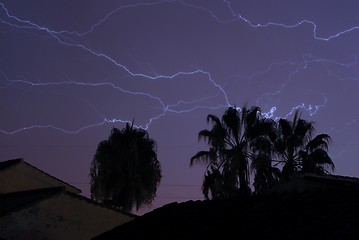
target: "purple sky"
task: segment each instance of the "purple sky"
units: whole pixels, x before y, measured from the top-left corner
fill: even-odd
[[[358,149],[359,145],[359,107],[359,24],[358,1],[323,0],[319,1],[187,1],[127,1],[123,0],[99,1],[63,1],[9,1],[0,0],[0,161],[16,158],[21,158],[37,167],[82,189],[84,195],[89,196],[89,168],[98,143],[108,137],[112,127],[123,128],[125,122],[135,120],[135,125],[145,128],[158,144],[158,158],[161,163],[163,177],[153,207],[141,211],[145,212],[169,202],[202,199],[201,186],[205,166],[189,167],[189,160],[197,151],[207,149],[205,144],[197,141],[198,131],[208,128],[206,117],[209,113],[221,116],[229,105],[256,105],[274,118],[285,117],[291,118],[294,109],[301,108],[304,118],[316,122],[317,133],[327,133],[334,139],[329,151],[336,166],[335,174],[359,177]]]

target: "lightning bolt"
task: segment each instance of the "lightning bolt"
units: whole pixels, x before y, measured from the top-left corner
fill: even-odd
[[[162,4],[179,4],[183,6],[205,12],[217,22],[223,24],[233,23],[238,21],[249,25],[250,27],[259,29],[272,27],[288,29],[294,29],[306,24],[312,27],[312,36],[315,40],[324,41],[329,41],[355,31],[359,30],[358,26],[352,27],[328,36],[317,36],[317,23],[305,19],[291,25],[276,22],[258,23],[255,24],[249,19],[234,10],[231,5],[231,1],[223,1],[223,5],[230,13],[226,20],[220,17],[214,11],[209,8],[184,1],[166,0],[168,1],[156,1],[148,3],[139,3],[120,6],[106,14],[103,18],[91,25],[87,30],[82,32],[76,31],[60,30],[56,30],[40,25],[28,20],[21,19],[11,14],[4,4],[0,2],[0,9],[1,13],[0,18],[1,23],[15,29],[25,31],[30,31],[39,35],[43,34],[55,40],[58,44],[79,49],[90,55],[101,58],[125,72],[128,76],[148,80],[174,80],[184,77],[194,76],[203,77],[207,80],[208,84],[217,90],[217,94],[213,96],[208,96],[196,99],[186,100],[178,100],[175,104],[167,103],[159,97],[148,92],[138,91],[134,91],[123,88],[111,82],[106,82],[94,83],[79,81],[37,82],[25,80],[10,80],[3,72],[2,75],[5,80],[2,89],[12,85],[28,86],[32,88],[37,88],[47,86],[64,86],[99,87],[104,86],[109,87],[124,94],[141,96],[157,102],[161,109],[160,113],[149,118],[147,122],[143,125],[136,125],[136,127],[147,129],[153,122],[163,117],[168,113],[174,113],[178,114],[191,112],[200,109],[218,109],[227,107],[232,105],[227,93],[223,86],[213,79],[209,71],[197,68],[191,71],[181,71],[168,75],[159,74],[155,71],[147,63],[148,68],[142,68],[143,72],[136,72],[109,55],[94,48],[89,47],[84,43],[83,38],[94,31],[98,27],[106,22],[113,16],[127,9],[134,8],[154,6]],[[333,72],[329,66],[334,65],[342,67],[351,68],[358,65],[357,61],[347,64],[327,59],[315,58],[309,54],[303,57],[302,62],[294,62],[288,61],[280,63],[272,63],[265,69],[259,72],[254,73],[247,77],[251,83],[258,76],[270,72],[274,66],[279,66],[290,65],[295,69],[289,73],[288,78],[283,81],[281,86],[275,91],[265,93],[256,100],[258,105],[269,97],[279,95],[293,80],[298,73],[304,71],[311,65],[320,63],[325,67],[327,74],[341,80],[358,80],[357,76],[343,77]],[[123,123],[132,121],[119,119],[109,119],[102,115],[102,120],[92,124],[73,130],[65,129],[51,124],[45,125],[36,125],[24,127],[13,130],[8,130],[0,129],[0,132],[4,134],[15,134],[26,130],[46,128],[52,129],[66,133],[75,134],[87,129],[100,126],[109,123]],[[311,116],[316,114],[320,108],[325,107],[328,100],[324,93],[319,93],[322,97],[323,101],[318,104],[299,103],[291,108],[288,113],[283,116],[287,117],[292,114],[294,110],[300,108],[308,112]],[[277,106],[270,106],[268,112],[264,112],[264,116],[272,118],[280,118],[274,115],[278,108]],[[207,100],[221,98],[221,103],[213,105],[204,104]]]
[[[342,36],[351,32],[359,30],[359,26],[354,26],[329,36],[324,37],[322,36],[318,36],[317,29],[317,24],[313,21],[305,19],[301,20],[294,24],[287,24],[274,22],[258,23],[253,23],[253,21],[247,18],[243,15],[237,12],[232,8],[231,1],[227,0],[223,0],[223,4],[225,5],[227,9],[230,14],[226,21],[220,17],[212,10],[206,7],[205,7],[191,3],[187,3],[186,1],[178,1],[185,6],[195,8],[203,11],[209,14],[214,19],[219,23],[226,24],[235,22],[240,21],[238,22],[243,22],[247,24],[253,28],[260,28],[277,27],[289,29],[294,29],[306,24],[312,26],[312,37],[317,40],[325,41],[329,41]]]

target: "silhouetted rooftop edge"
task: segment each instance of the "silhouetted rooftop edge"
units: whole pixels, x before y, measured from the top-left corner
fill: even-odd
[[[304,189],[281,189],[284,191],[274,191],[259,195],[254,195],[244,198],[225,200],[201,200],[170,203],[136,218],[132,221],[124,224],[93,238],[94,240],[105,239],[197,239],[213,238],[229,239],[233,236],[249,236],[253,239],[318,239],[329,238],[342,239],[359,236],[359,179],[350,177],[332,175],[318,176],[307,174],[301,176],[297,179],[314,182],[314,186]],[[316,182],[325,182],[316,186]]]
[[[54,176],[53,176],[46,172],[34,166],[27,162],[22,158],[16,158],[18,159],[13,159],[0,162],[0,172],[3,171],[4,171],[16,166],[18,164],[22,162],[34,169],[58,181],[75,189],[80,193],[82,192],[82,190],[60,179]]]
[[[107,206],[98,202],[77,194],[71,192],[66,190],[64,186],[56,187],[38,189],[25,191],[15,192],[3,194],[0,194],[0,216],[3,216],[12,212],[29,207],[39,202],[55,196],[61,194],[65,194],[73,198],[76,198],[82,201],[85,201],[91,204],[116,211],[125,215],[133,217],[137,217],[137,215],[130,213],[124,212],[118,209]]]

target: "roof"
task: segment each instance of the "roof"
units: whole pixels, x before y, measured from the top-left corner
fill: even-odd
[[[22,161],[22,159],[20,158],[16,159],[14,159],[1,162],[0,163],[0,171],[8,168],[13,166]]]
[[[83,192],[82,191],[82,190],[60,179],[51,175],[44,171],[36,167],[25,161],[21,158],[17,158],[17,159],[8,160],[6,161],[0,162],[0,171],[9,169],[16,166],[17,164],[22,163],[23,163],[40,172],[47,176],[56,180],[74,189],[79,193]]]
[[[337,187],[348,186],[355,187],[359,186],[359,178],[344,176],[328,174],[322,175],[307,173],[303,174],[298,174],[293,176],[290,181],[284,181],[274,186],[267,191],[273,193],[273,192],[294,191],[303,191],[311,189],[326,188],[330,188],[332,189]]]
[[[100,203],[93,200],[77,194],[67,191],[63,185],[59,187],[55,187],[39,189],[17,192],[9,193],[0,195],[0,217],[8,214],[14,212],[30,207],[36,204],[49,198],[54,197],[60,194],[65,194],[69,196],[94,205],[113,210],[128,216],[134,217],[138,216],[133,214],[124,212],[119,210]]]
[[[3,216],[12,212],[20,210],[31,206],[43,200],[56,195],[64,191],[64,187],[56,187],[52,188],[48,188],[32,190],[2,194],[0,196],[0,216]]]
[[[252,239],[341,239],[359,235],[359,183],[353,180],[352,184],[340,184],[344,178],[333,176],[330,181],[339,180],[330,187],[320,187],[299,191],[295,190],[269,193],[260,195],[253,195],[248,197],[228,200],[205,200],[189,201],[180,203],[174,202],[154,210],[98,236],[92,240],[109,239],[154,239],[158,240],[165,239],[185,239],[189,240],[210,238],[231,239],[235,236],[248,236]],[[316,178],[325,182],[325,178]]]

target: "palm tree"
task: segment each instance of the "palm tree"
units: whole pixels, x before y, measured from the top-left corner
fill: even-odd
[[[249,163],[251,156],[251,143],[259,134],[257,126],[259,122],[260,108],[255,105],[249,109],[245,105],[240,111],[235,107],[230,107],[226,110],[221,119],[214,115],[209,114],[206,121],[213,124],[211,130],[206,129],[199,132],[198,136],[199,140],[205,139],[210,148],[208,151],[200,151],[191,158],[190,164],[191,166],[195,163],[203,163],[207,164],[207,168],[202,187],[203,192],[206,198],[210,198],[208,193],[211,193],[212,198],[230,198],[242,194],[248,195],[250,192],[250,178]]]
[[[334,170],[334,164],[329,156],[327,152],[329,143],[331,142],[330,136],[326,134],[320,134],[313,138],[312,138],[315,131],[314,122],[312,122],[301,119],[299,109],[294,114],[293,120],[281,119],[279,120],[277,125],[278,133],[278,137],[275,144],[276,153],[279,159],[276,162],[276,164],[283,164],[282,173],[283,178],[286,179],[298,172],[305,173],[315,173],[324,174]],[[327,170],[328,166],[330,170]]]
[[[150,138],[147,132],[143,129],[134,128],[132,123],[131,127],[127,122],[125,129],[120,130],[114,127],[108,139],[99,143],[90,168],[91,186],[91,198],[105,203],[106,202],[125,211],[131,212],[134,206],[138,209],[144,205],[150,205],[156,195],[157,188],[161,179],[161,167],[157,157],[156,142]]]
[[[335,170],[335,166],[333,162],[328,154],[328,146],[331,141],[330,135],[324,134],[319,134],[307,144],[306,148],[302,151],[300,153],[302,161],[302,172],[309,173],[324,174],[328,174]]]
[[[255,129],[257,133],[255,135],[257,136],[251,143],[252,154],[251,159],[252,160],[251,165],[252,172],[254,173],[254,179],[253,184],[255,193],[260,193],[272,186],[280,180],[281,173],[280,169],[274,166],[272,161],[275,148],[275,142],[277,138],[276,123],[274,120],[267,118],[260,118],[257,125]]]

